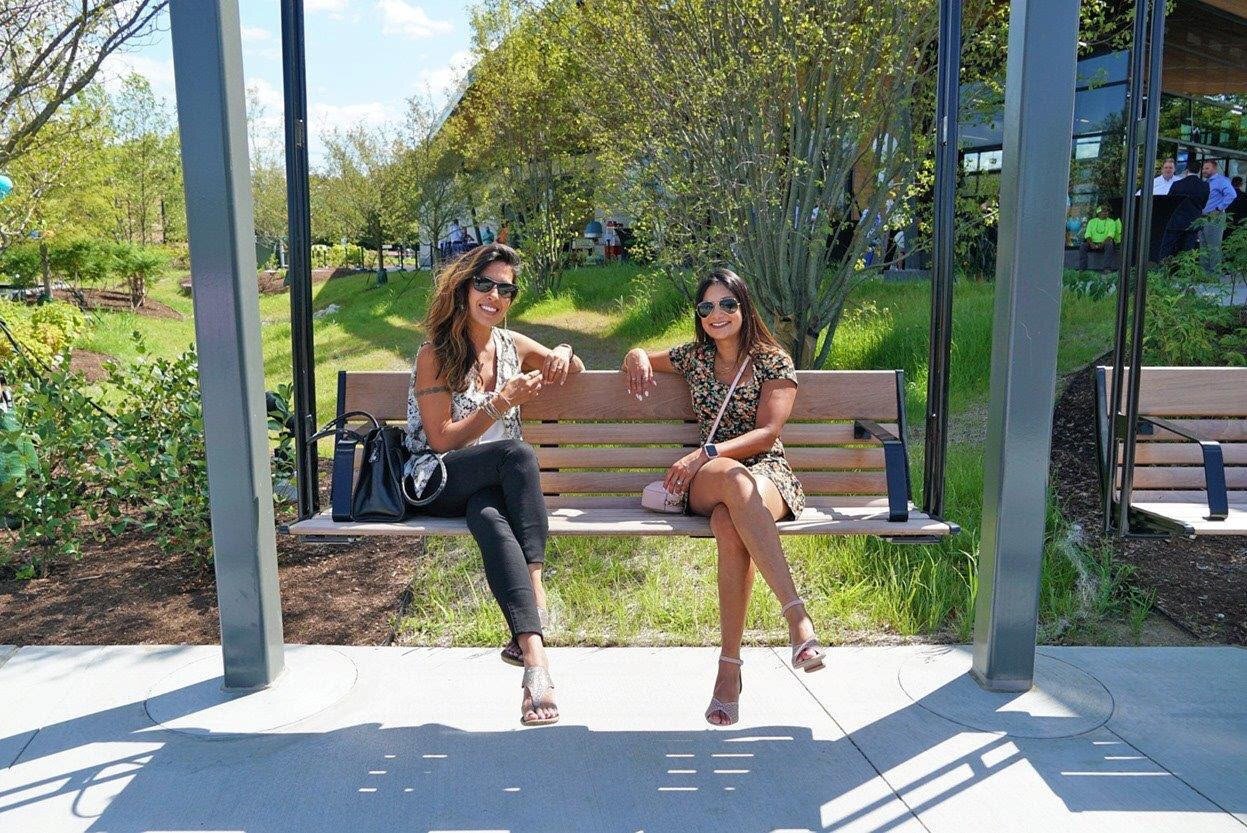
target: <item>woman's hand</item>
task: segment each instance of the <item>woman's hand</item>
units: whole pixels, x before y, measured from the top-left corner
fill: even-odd
[[[657,386],[657,382],[654,376],[654,371],[647,353],[642,348],[634,348],[625,355],[622,370],[626,375],[629,393],[633,395],[639,400],[650,394],[646,387],[650,385]]]
[[[669,468],[664,480],[664,488],[670,493],[676,495],[682,495],[691,488],[692,481],[706,460],[700,448],[682,457]]]
[[[500,403],[506,408],[524,404],[537,396],[543,385],[543,375],[541,370],[534,370],[510,378],[498,394],[506,401]]]
[[[566,381],[571,366],[573,351],[570,345],[563,344],[556,347],[550,351],[544,361],[542,371],[542,378],[545,383],[563,385]]]

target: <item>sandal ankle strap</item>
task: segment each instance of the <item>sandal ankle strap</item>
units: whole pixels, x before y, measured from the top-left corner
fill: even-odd
[[[785,614],[789,610],[798,606],[804,606],[804,602],[801,598],[797,598],[782,606],[781,611],[781,615]]]
[[[743,666],[743,659],[729,657],[721,654],[718,658],[720,662],[724,662],[738,666]]]

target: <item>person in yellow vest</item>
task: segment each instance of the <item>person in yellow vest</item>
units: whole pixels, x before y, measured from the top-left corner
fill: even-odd
[[[1097,215],[1088,222],[1084,234],[1084,238],[1080,246],[1078,260],[1078,269],[1088,270],[1088,253],[1092,251],[1102,251],[1105,255],[1102,265],[1105,269],[1110,268],[1115,259],[1116,247],[1120,244],[1122,235],[1122,222],[1118,219],[1109,217],[1109,208],[1102,204],[1097,211]]]

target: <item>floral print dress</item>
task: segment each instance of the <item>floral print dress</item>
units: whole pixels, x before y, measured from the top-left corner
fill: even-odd
[[[756,428],[759,403],[763,382],[776,379],[796,380],[795,365],[784,351],[760,350],[752,356],[752,371],[737,387],[718,427],[713,442],[722,442],[738,437]],[[671,349],[669,355],[672,365],[683,376],[691,391],[693,408],[698,420],[702,444],[712,440],[707,436],[730,385],[719,381],[714,374],[715,349],[713,345],[690,342]],[[765,452],[740,461],[754,474],[765,476],[776,486],[793,517],[799,516],[805,507],[805,495],[801,485],[785,457],[782,442],[777,438],[772,447]]]

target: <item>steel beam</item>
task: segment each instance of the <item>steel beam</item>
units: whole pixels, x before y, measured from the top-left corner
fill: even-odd
[[[936,109],[935,211],[933,221],[933,256],[928,385],[927,390],[923,501],[925,512],[934,517],[943,517],[947,436],[949,377],[953,308],[955,203],[959,142],[959,84],[961,57],[962,0],[940,0],[940,15]]]
[[[1044,531],[1062,286],[1063,234],[1071,154],[1079,0],[1012,0],[1009,24],[999,228],[988,430],[985,446],[983,519],[972,673],[983,687],[997,691],[1025,691],[1032,685]]]
[[[261,353],[253,219],[238,0],[172,0],[171,25],[192,279],[192,290],[207,459],[214,554],[226,688],[247,689],[272,684],[283,669],[282,625],[277,573],[271,478]]]
[[[303,0],[281,0],[284,79],[284,104],[289,251],[288,281],[290,289],[292,357],[294,400],[291,404],[295,427],[295,446],[299,516],[303,520],[319,511],[316,443],[308,440],[317,430],[312,302],[310,204]]]

